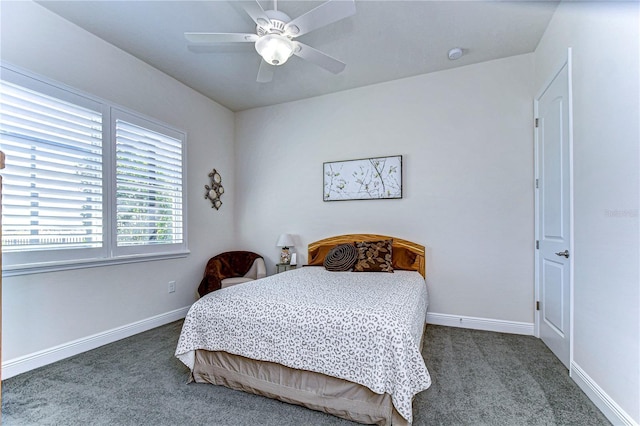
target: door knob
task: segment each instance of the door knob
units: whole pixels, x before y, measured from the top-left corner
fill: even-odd
[[[554,253],[558,256],[564,256],[565,258],[569,258],[569,251],[567,250],[563,251],[565,252],[560,252]]]

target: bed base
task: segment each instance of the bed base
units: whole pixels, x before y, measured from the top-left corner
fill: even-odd
[[[203,350],[196,350],[195,363],[192,375],[193,382],[208,383],[259,395],[323,412],[342,418],[364,424],[387,425],[408,425],[408,422],[395,409],[389,394],[377,394],[362,385],[315,372],[293,369],[276,363],[254,360],[225,352],[214,352]]]

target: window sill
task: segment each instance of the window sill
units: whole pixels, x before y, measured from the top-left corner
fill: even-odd
[[[185,251],[166,253],[125,256],[108,259],[89,259],[85,260],[30,264],[11,266],[3,265],[2,278],[17,276],[44,273],[98,267],[135,263],[182,258],[187,257],[191,252],[185,249]]]

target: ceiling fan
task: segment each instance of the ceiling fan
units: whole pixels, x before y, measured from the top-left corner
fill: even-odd
[[[311,62],[335,74],[342,72],[346,64],[324,53],[298,41],[293,40],[297,37],[355,14],[355,0],[329,0],[308,12],[292,20],[287,14],[277,10],[277,0],[274,0],[273,10],[264,10],[257,0],[244,2],[242,7],[256,24],[256,33],[220,33],[186,32],[185,37],[189,42],[201,44],[255,43],[256,50],[262,58],[257,77],[257,82],[264,83],[272,81],[275,67],[283,64],[293,55]]]

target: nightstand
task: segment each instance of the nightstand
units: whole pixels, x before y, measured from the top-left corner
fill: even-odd
[[[295,265],[279,263],[277,264],[276,265],[276,274],[287,271],[291,270],[296,269],[296,265]]]

